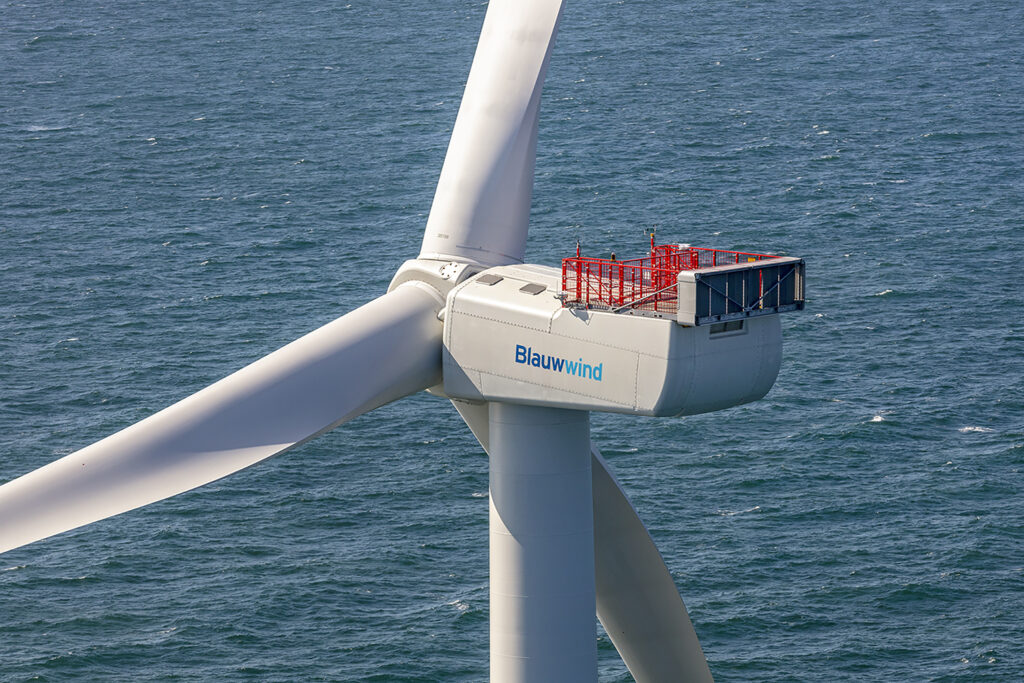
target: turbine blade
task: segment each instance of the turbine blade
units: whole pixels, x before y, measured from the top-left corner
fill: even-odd
[[[691,621],[673,580],[657,548],[622,488],[612,474],[596,446],[591,444],[593,489],[597,615],[623,660],[637,683],[714,682]],[[486,451],[489,445],[488,405],[453,400],[454,405]]]
[[[436,316],[441,306],[439,296],[417,286],[407,284],[351,312],[166,409],[107,438],[0,486],[0,553],[10,549],[175,495],[218,479],[292,447],[376,407],[431,386],[440,380],[442,327]]]
[[[712,677],[696,634],[676,585],[652,539],[620,485],[615,479],[597,448],[592,445],[592,467],[595,520],[595,555],[598,617],[626,665],[638,683],[657,683],[673,681],[712,682]]]
[[[540,96],[563,5],[560,0],[490,0],[483,27],[426,226],[420,257],[469,261],[486,267],[523,261],[534,177]]]

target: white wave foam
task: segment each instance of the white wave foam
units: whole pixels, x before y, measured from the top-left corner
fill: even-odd
[[[885,296],[894,292],[894,290],[890,289],[884,289],[886,290],[877,293],[872,296]]]
[[[885,422],[885,418],[881,415],[876,415],[869,421],[873,423],[881,422]]]
[[[988,433],[993,431],[993,429],[984,427],[976,426],[966,426],[957,430],[961,433],[969,433],[973,432],[984,433]]]
[[[737,511],[733,511],[723,510],[718,513],[721,516],[733,516],[746,513],[757,511],[761,509],[760,506],[755,506],[748,509]]]

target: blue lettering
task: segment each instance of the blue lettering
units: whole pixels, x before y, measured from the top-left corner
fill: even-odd
[[[603,378],[603,363],[593,365],[583,362],[582,356],[574,362],[566,359],[550,355],[544,355],[533,351],[532,346],[525,346],[517,344],[515,348],[515,363],[523,364],[573,376],[600,382]]]

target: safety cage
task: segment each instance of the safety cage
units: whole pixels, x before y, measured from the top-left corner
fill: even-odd
[[[738,320],[750,317],[804,309],[804,259],[695,247],[685,244],[652,245],[649,256],[626,260],[606,259],[578,256],[563,259],[561,299],[564,307],[608,310],[618,313],[674,318],[682,325],[693,326]]]

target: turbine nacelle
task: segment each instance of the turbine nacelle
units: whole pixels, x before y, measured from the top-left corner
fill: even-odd
[[[402,264],[390,287],[416,282],[432,288],[447,299],[439,316],[443,321],[443,384],[432,388],[431,393],[470,402],[496,401],[577,410],[613,412],[658,417],[674,417],[718,410],[760,399],[771,389],[781,366],[781,329],[777,314],[750,318],[727,330],[708,325],[686,327],[671,319],[563,306],[560,273],[556,268],[528,264],[508,265],[482,270],[477,265],[419,258]]]

